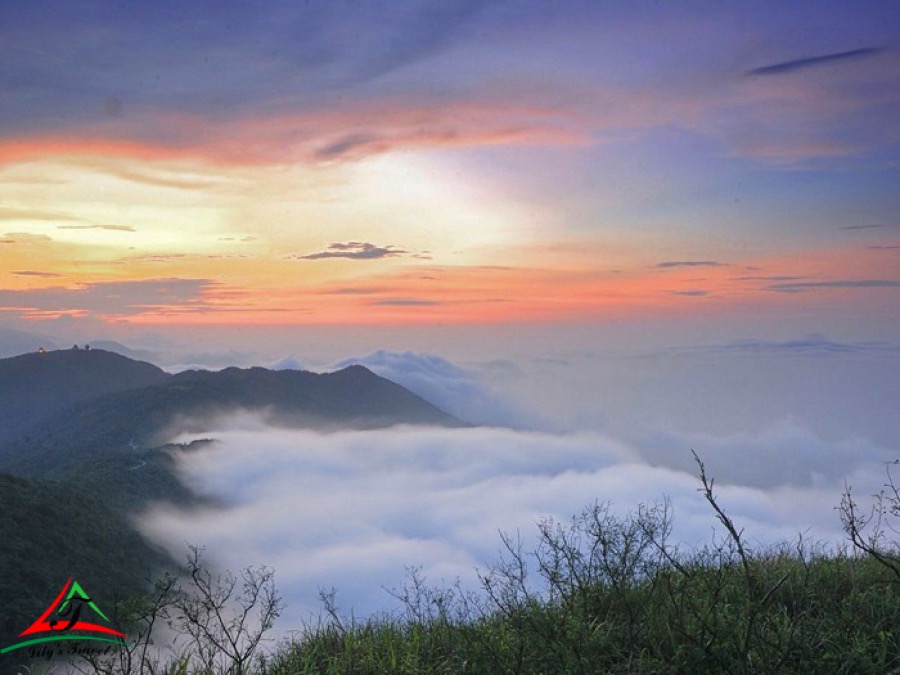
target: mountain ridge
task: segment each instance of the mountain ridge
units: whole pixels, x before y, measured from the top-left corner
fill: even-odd
[[[70,406],[103,395],[160,383],[172,376],[155,365],[102,350],[80,349],[29,352],[0,360],[0,444],[16,436],[25,429],[50,418]]]
[[[274,426],[319,428],[378,428],[401,424],[426,424],[456,427],[465,424],[397,384],[379,376],[363,366],[353,365],[332,373],[231,367],[218,371],[191,370],[172,375],[150,364],[101,350],[64,350],[0,360],[0,409],[11,401],[14,389],[32,392],[19,400],[20,417],[32,422],[15,424],[0,434],[0,470],[24,476],[42,477],[63,475],[84,460],[165,444],[182,431],[203,432],[213,429],[215,419],[238,410],[256,412]],[[38,403],[54,377],[60,390],[51,409],[28,409]],[[15,387],[7,380],[11,370],[19,375]],[[86,393],[72,392],[87,383]],[[108,370],[122,370],[117,377]]]

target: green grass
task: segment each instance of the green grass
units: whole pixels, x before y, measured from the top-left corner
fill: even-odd
[[[382,617],[340,628],[333,620],[311,628],[303,637],[283,646],[259,671],[268,675],[308,673],[702,673],[883,673],[900,664],[900,588],[885,568],[871,559],[845,555],[767,553],[751,558],[751,585],[740,565],[726,563],[705,550],[679,562],[681,569],[664,564],[651,576],[629,584],[588,586],[554,600],[520,597],[504,607],[492,602],[454,618],[441,611],[424,621],[408,618]]]

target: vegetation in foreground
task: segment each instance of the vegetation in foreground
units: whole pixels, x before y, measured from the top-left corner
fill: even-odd
[[[430,586],[413,570],[406,586],[394,593],[405,608],[402,614],[355,621],[344,619],[337,610],[333,592],[323,592],[324,616],[295,639],[265,654],[262,640],[282,608],[270,570],[245,570],[241,577],[214,577],[203,567],[198,550],[190,555],[186,582],[169,576],[143,604],[132,606],[128,631],[134,643],[111,658],[81,664],[82,672],[257,675],[294,675],[302,673],[870,673],[883,675],[900,663],[900,550],[887,536],[900,522],[900,496],[889,471],[886,488],[865,512],[847,490],[838,509],[851,546],[841,553],[828,552],[803,542],[768,550],[753,550],[716,500],[712,484],[698,460],[702,492],[727,533],[726,539],[699,550],[683,552],[668,542],[672,516],[668,503],[642,508],[624,518],[612,515],[607,504],[593,504],[567,523],[541,522],[537,549],[527,552],[512,538],[504,537],[505,557],[481,575],[481,593]],[[155,624],[176,631],[173,651],[162,654],[146,647]]]

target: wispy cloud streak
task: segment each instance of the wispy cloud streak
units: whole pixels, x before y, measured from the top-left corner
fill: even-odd
[[[122,225],[61,225],[56,227],[57,229],[66,230],[104,230],[111,231],[132,232],[136,231],[134,227]]]
[[[713,261],[667,261],[656,264],[656,267],[661,269],[683,267],[721,267],[727,265],[724,263]]]
[[[851,50],[791,60],[760,67],[747,71],[747,75],[778,75],[832,63],[859,59],[874,56],[882,52],[883,48],[860,48]]]
[[[885,288],[900,288],[900,281],[883,279],[866,279],[862,280],[840,280],[817,282],[807,282],[785,283],[774,284],[767,287],[767,290],[785,293],[800,293],[820,289],[862,289]]]

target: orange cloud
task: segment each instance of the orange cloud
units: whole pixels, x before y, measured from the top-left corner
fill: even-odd
[[[27,138],[10,140],[0,143],[0,164],[9,164],[27,161],[42,157],[91,156],[114,157],[125,156],[136,159],[148,161],[184,158],[194,154],[185,149],[173,148],[168,146],[127,140],[113,140],[99,137],[66,138],[45,137],[41,138]]]
[[[228,165],[286,163],[305,161],[313,163],[360,158],[399,149],[523,143],[528,144],[564,144],[587,141],[587,137],[575,115],[562,109],[458,102],[443,104],[413,104],[400,100],[385,100],[377,102],[354,104],[352,108],[254,116],[218,121],[182,114],[140,113],[102,125],[88,125],[66,131],[68,135],[9,139],[0,143],[0,163],[14,163],[47,156],[122,156],[149,161],[195,158]]]
[[[584,320],[626,316],[674,315],[766,311],[834,311],[836,307],[900,307],[900,271],[896,257],[861,247],[845,246],[761,259],[723,261],[701,260],[668,261],[616,271],[505,266],[452,266],[405,262],[391,269],[339,278],[301,275],[296,262],[279,261],[270,277],[259,276],[259,267],[266,261],[231,259],[224,265],[208,260],[201,264],[189,257],[162,261],[169,277],[160,279],[158,263],[147,261],[122,272],[139,272],[144,277],[103,283],[83,283],[67,291],[54,279],[31,275],[18,277],[19,290],[0,291],[0,305],[29,318],[43,318],[47,312],[87,311],[105,320],[144,324],[200,325],[213,324],[414,324]]]

